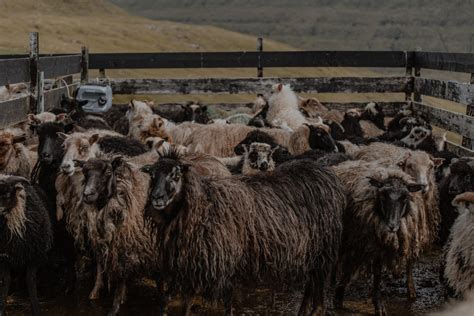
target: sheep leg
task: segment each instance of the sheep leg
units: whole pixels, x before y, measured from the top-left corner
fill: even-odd
[[[8,293],[11,280],[11,275],[9,267],[5,265],[0,265],[0,316],[2,316],[5,314],[4,309],[5,311],[6,300]]]
[[[336,289],[334,299],[334,307],[342,309],[343,307],[343,303],[345,294],[345,290],[347,286],[350,282],[352,274],[352,268],[348,267],[345,267],[348,269],[344,269],[343,275]]]
[[[118,287],[116,288],[114,298],[112,310],[110,311],[108,315],[110,316],[114,316],[119,314],[120,308],[123,303],[124,303],[126,296],[126,282],[125,280],[121,280]]]
[[[233,291],[232,287],[231,287],[226,290],[225,289],[224,297],[224,301],[225,315],[229,315],[231,316],[233,315],[232,304]]]
[[[103,285],[103,269],[101,263],[97,262],[96,269],[96,277],[94,286],[89,296],[90,301],[91,300],[94,300],[99,299],[100,295],[100,290],[102,289]]]
[[[191,310],[193,305],[192,302],[192,296],[186,296],[184,299],[184,306],[183,315],[188,316],[192,315],[191,314]]]
[[[415,300],[417,295],[416,294],[416,290],[413,278],[413,264],[411,260],[407,260],[406,273],[406,280],[407,292],[407,296],[408,300]]]
[[[308,307],[311,302],[312,297],[313,293],[313,287],[312,280],[309,280],[305,288],[305,290],[303,300],[300,306],[300,308],[298,314],[300,316],[307,315],[307,313]]]
[[[385,316],[387,315],[385,309],[385,308],[381,299],[381,294],[382,272],[382,268],[380,263],[376,261],[373,265],[373,273],[374,277],[373,282],[373,302],[375,310],[375,315],[378,316]]]
[[[163,279],[159,273],[155,276],[155,282],[157,287],[158,295],[158,301],[159,301],[158,305],[159,311],[159,315],[163,315],[168,312],[167,311],[167,307],[169,300],[169,291],[165,291],[165,284]]]
[[[27,268],[26,275],[26,279],[27,287],[31,303],[32,313],[32,315],[38,315],[40,314],[39,303],[37,295],[37,281],[36,274],[37,270],[36,266],[28,266]]]

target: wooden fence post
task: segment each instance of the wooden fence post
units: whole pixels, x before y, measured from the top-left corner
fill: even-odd
[[[81,82],[82,84],[86,84],[87,83],[89,78],[88,74],[89,60],[89,52],[87,47],[83,46],[81,49],[81,57],[82,55],[81,62]]]
[[[36,114],[37,108],[38,75],[39,48],[39,32],[31,32],[29,35],[29,46],[30,52],[29,50],[30,66],[30,98],[29,111]]]
[[[462,145],[467,148],[474,150],[474,143],[473,139],[467,138],[468,137],[463,137],[462,141]],[[471,117],[474,116],[474,95],[471,99],[471,103],[467,105],[466,110],[466,115],[471,116]],[[471,73],[470,84],[473,85],[474,85],[474,73]]]
[[[406,52],[406,77],[412,77],[413,75],[413,70],[412,65],[415,61],[415,56],[414,52]],[[412,100],[412,93],[410,92],[405,92],[405,101],[407,101],[407,102]]]
[[[261,60],[261,54],[263,50],[263,38],[261,37],[259,37],[257,43],[257,50],[259,53],[258,58],[257,75],[259,78],[263,77],[263,68]]]
[[[37,73],[37,80],[36,99],[36,112],[34,113],[40,113],[44,112],[44,71],[43,73],[42,71]]]
[[[422,102],[422,98],[420,93],[414,90],[414,101],[417,102]],[[415,64],[414,72],[414,76],[416,77],[420,77],[421,73],[421,68],[417,65]],[[417,46],[415,54],[416,56],[416,52],[421,52],[421,48]],[[414,61],[416,60],[414,55]]]

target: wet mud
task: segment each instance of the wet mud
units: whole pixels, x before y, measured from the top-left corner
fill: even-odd
[[[422,315],[439,309],[445,301],[443,288],[439,281],[439,267],[442,257],[441,250],[435,250],[423,256],[416,266],[414,273],[417,289],[417,299],[410,303],[406,297],[405,279],[404,275],[396,278],[386,275],[384,279],[383,295],[386,309],[389,315]],[[81,281],[79,287],[72,293],[66,295],[62,289],[52,288],[47,284],[55,282],[49,275],[48,279],[41,280],[39,286],[39,293],[43,315],[68,316],[91,315],[106,315],[112,303],[112,295],[105,291],[100,300],[94,301],[88,300],[89,282]],[[302,289],[282,289],[275,286],[273,290],[269,286],[256,288],[238,287],[234,293],[234,315],[296,315],[302,299]],[[156,289],[152,281],[143,279],[131,284],[128,293],[127,302],[122,306],[121,315],[158,315]],[[347,289],[344,308],[336,311],[336,315],[373,315],[373,308],[370,297],[371,281],[362,276]],[[20,283],[8,298],[7,315],[26,315],[30,313],[28,297],[21,289]],[[199,298],[194,298],[192,311],[193,315],[223,315],[223,306],[206,303]],[[182,302],[178,299],[174,299],[169,306],[169,315],[180,315],[182,308]]]

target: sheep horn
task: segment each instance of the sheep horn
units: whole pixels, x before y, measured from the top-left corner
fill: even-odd
[[[23,184],[24,185],[30,185],[30,181],[27,179],[23,177],[19,176],[11,176],[6,179],[5,178],[5,183],[8,184],[13,185],[19,183]]]

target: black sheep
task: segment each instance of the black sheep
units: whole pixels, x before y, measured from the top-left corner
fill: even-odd
[[[8,293],[11,279],[11,269],[26,269],[26,282],[31,302],[32,314],[37,316],[40,312],[36,286],[36,276],[37,268],[45,264],[48,258],[48,253],[52,246],[53,238],[48,212],[41,198],[37,193],[38,188],[30,185],[27,179],[22,177],[1,175],[0,180],[0,315],[4,314],[6,297]]]
[[[137,140],[127,137],[114,136],[110,136],[106,135],[98,139],[97,143],[101,149],[105,153],[112,153],[123,154],[131,157],[140,155],[145,153],[147,150],[146,146]]]
[[[111,130],[110,126],[100,117],[92,116],[86,113],[82,108],[88,101],[79,101],[71,98],[67,98],[64,94],[61,103],[61,107],[67,110],[69,117],[81,127],[87,129],[102,129]]]
[[[207,106],[198,103],[192,102],[187,102],[186,104],[179,107],[174,106],[173,108],[168,109],[163,106],[153,108],[153,112],[166,119],[172,121],[176,123],[182,123],[180,122],[190,121],[201,124],[208,124],[210,120]]]
[[[385,123],[385,116],[382,109],[378,103],[372,102],[368,104],[367,105],[364,111],[360,117],[361,120],[365,120],[370,121],[376,125],[376,126],[382,130],[386,130]]]
[[[450,167],[450,173],[448,177],[442,180],[439,189],[439,196],[441,216],[441,221],[439,233],[439,242],[444,245],[449,235],[450,230],[458,214],[452,203],[453,199],[459,194],[466,192],[470,192],[474,191],[474,160],[467,157],[453,160]]]
[[[127,112],[129,107],[128,104],[114,104],[110,110],[103,114],[103,118],[110,127],[115,131],[123,135],[127,135],[129,130],[129,122],[126,116],[126,112]]]

